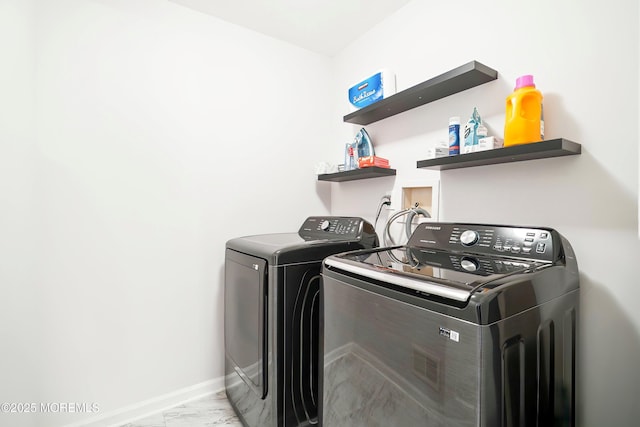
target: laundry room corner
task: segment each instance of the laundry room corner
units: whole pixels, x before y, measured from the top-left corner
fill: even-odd
[[[627,425],[640,417],[640,409],[631,396],[637,396],[640,379],[634,360],[640,358],[640,318],[633,302],[639,296],[632,265],[620,260],[640,258],[638,231],[639,100],[638,57],[638,4],[622,1],[599,4],[589,2],[577,12],[569,5],[546,0],[533,7],[497,1],[480,4],[468,1],[438,6],[437,13],[425,2],[413,1],[335,56],[336,80],[336,115],[350,112],[345,89],[375,69],[393,69],[398,92],[474,59],[497,70],[496,80],[365,126],[375,143],[397,169],[396,181],[406,169],[425,174],[437,173],[440,186],[440,220],[496,224],[544,225],[556,228],[572,242],[581,272],[577,425],[592,427],[608,424]],[[514,89],[517,77],[531,73],[544,97],[545,141],[563,137],[581,144],[582,155],[444,170],[416,169],[416,163],[447,139],[448,118],[459,115],[465,122],[476,106],[491,135],[503,136],[505,121],[505,98]],[[368,206],[387,189],[374,181],[393,178],[375,178],[350,187],[340,184],[340,195],[333,195],[332,212],[346,211],[363,197]],[[346,139],[361,126],[343,122],[341,131]],[[532,31],[522,25],[525,20],[540,24]],[[611,74],[610,66],[622,62],[626,65]],[[403,164],[401,159],[413,157],[415,162]],[[455,32],[449,18],[455,15]],[[459,10],[473,11],[460,16]],[[368,55],[374,45],[376,55]],[[611,335],[612,330],[626,333]]]

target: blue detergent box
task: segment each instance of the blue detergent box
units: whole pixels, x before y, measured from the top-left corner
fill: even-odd
[[[365,107],[390,96],[396,93],[396,88],[395,75],[387,70],[380,70],[370,77],[356,84],[349,89],[349,99],[350,103],[354,109],[359,109]]]

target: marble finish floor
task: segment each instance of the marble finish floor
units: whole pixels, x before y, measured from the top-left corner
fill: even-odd
[[[200,427],[223,426],[243,427],[227,399],[224,390],[212,395],[180,405],[157,414],[122,425],[121,427]]]

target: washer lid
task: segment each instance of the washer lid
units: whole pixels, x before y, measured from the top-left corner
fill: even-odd
[[[477,288],[509,275],[529,272],[549,264],[501,257],[485,257],[444,251],[402,246],[404,247],[387,248],[336,255],[324,261],[327,266],[333,267],[368,278],[417,291],[425,294],[434,295],[459,301],[466,301]]]

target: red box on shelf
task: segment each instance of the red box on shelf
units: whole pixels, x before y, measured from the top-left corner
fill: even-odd
[[[358,167],[361,168],[371,167],[374,166],[384,168],[389,168],[389,161],[383,158],[375,156],[365,156],[367,157],[362,157],[358,159]]]

